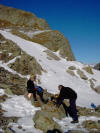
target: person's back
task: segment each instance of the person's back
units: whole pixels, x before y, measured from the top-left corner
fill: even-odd
[[[65,99],[76,99],[77,97],[77,93],[69,87],[66,87],[62,86],[59,97],[63,97]]]
[[[69,105],[70,109],[69,107],[71,114],[70,116],[74,119],[73,120],[71,123],[78,123],[78,117],[77,113],[76,104],[77,95],[75,91],[68,87],[64,87],[63,85],[59,85],[58,87],[60,91],[60,93],[57,99],[57,103],[56,101],[58,107],[62,104],[63,104],[64,99],[69,99],[70,107]],[[64,109],[67,110],[68,110],[68,108]]]

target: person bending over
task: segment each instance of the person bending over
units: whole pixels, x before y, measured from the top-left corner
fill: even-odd
[[[71,123],[78,123],[78,118],[76,106],[77,93],[69,87],[64,87],[63,85],[59,85],[58,88],[60,91],[60,93],[57,99],[56,100],[58,107],[63,103],[64,99],[69,99],[70,106],[69,107],[72,114],[71,116],[73,120]]]

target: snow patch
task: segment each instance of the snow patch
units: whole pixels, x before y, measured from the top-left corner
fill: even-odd
[[[33,118],[36,112],[37,111],[41,109],[39,107],[37,108],[32,105],[30,101],[29,101],[23,96],[19,96],[13,95],[15,96],[10,96],[10,98],[5,101],[6,102],[1,103],[2,107],[2,109],[6,110],[8,112],[4,112],[4,116],[9,117],[14,117],[14,116],[19,118],[18,122],[16,123],[12,123],[8,124],[14,126],[11,128],[17,132],[15,133],[22,133],[33,132],[42,133],[41,131],[34,128],[34,125]],[[25,129],[25,131],[18,129],[18,126],[22,126],[23,129]]]
[[[44,32],[48,32],[52,30],[41,30],[43,31],[39,30],[35,31],[30,31],[26,32],[22,30],[19,31],[25,34],[29,37],[32,38],[34,36]]]
[[[5,94],[4,89],[1,89],[0,87],[0,96],[4,95]]]
[[[55,118],[54,117],[55,122],[57,122],[61,127],[64,132],[66,132],[72,130],[81,130],[87,133],[88,131],[84,128],[82,127],[82,123],[85,121],[89,120],[96,121],[100,120],[100,118],[93,116],[88,117],[84,116],[80,117],[79,118],[79,123],[75,124],[73,124],[69,123],[73,120],[72,119],[67,117],[61,120],[59,120]],[[81,128],[78,128],[78,126],[81,126]]]

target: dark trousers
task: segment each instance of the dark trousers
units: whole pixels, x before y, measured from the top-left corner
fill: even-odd
[[[42,102],[46,102],[45,101],[43,97],[43,92],[40,92],[35,90],[33,93],[33,97],[35,101],[37,98],[36,99],[36,94],[38,94],[39,95]]]
[[[66,114],[67,117],[68,115],[69,114],[72,118],[74,120],[78,120],[77,110],[76,107],[76,99],[69,99],[70,105],[68,108],[65,103],[62,101],[65,99],[59,99],[59,103],[57,104],[61,105],[62,104]]]
[[[72,116],[73,120],[78,120],[78,118],[76,106],[76,99],[70,99],[70,106],[69,107],[72,113]]]

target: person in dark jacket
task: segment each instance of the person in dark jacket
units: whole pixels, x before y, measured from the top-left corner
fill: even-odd
[[[72,115],[71,116],[73,120],[71,123],[78,123],[78,118],[76,106],[77,93],[75,91],[68,87],[64,87],[63,85],[59,85],[58,87],[60,91],[60,93],[57,99],[57,105],[60,106],[63,102],[64,99],[69,99],[70,106],[69,107],[70,110]]]
[[[35,101],[37,101],[36,94],[40,96],[40,98],[42,101],[42,102],[46,103],[47,101],[48,100],[44,100],[43,95],[43,91],[42,91],[41,92],[37,89],[41,87],[36,87],[34,83],[36,80],[36,76],[32,75],[31,74],[29,81],[28,79],[27,83],[28,97],[30,98],[33,93],[34,102]],[[40,89],[42,90],[42,88]]]
[[[37,101],[36,96],[36,92],[34,83],[36,80],[36,76],[32,75],[31,75],[29,80],[27,82],[27,90],[29,94],[28,95],[30,99],[31,94],[33,94],[34,100],[35,101]]]

